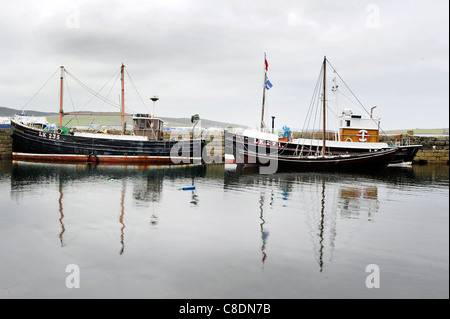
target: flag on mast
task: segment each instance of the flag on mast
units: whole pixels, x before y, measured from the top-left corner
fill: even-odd
[[[267,77],[266,80],[265,86],[268,91],[273,85],[269,80]]]
[[[266,57],[265,59],[265,70],[267,73],[268,69],[268,63]]]

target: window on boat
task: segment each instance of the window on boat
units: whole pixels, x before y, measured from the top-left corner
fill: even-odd
[[[145,121],[141,120],[139,122],[139,128],[141,129],[145,129]]]
[[[350,120],[346,120],[346,127],[350,127]]]

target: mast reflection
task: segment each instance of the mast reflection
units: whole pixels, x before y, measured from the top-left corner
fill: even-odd
[[[125,227],[124,220],[125,209],[124,205],[125,197],[125,191],[126,185],[125,178],[122,182],[121,207],[121,214],[119,220],[120,224],[122,225],[121,229],[121,233],[120,240],[121,246],[120,255],[122,255],[123,254],[125,249],[124,238],[124,230],[126,226]]]
[[[336,185],[333,183],[327,183],[326,176],[321,176],[323,177],[315,182],[317,188],[315,193],[318,195],[317,199],[312,201],[309,207],[316,207],[309,216],[310,233],[313,240],[315,258],[319,267],[320,272],[324,271],[326,260],[332,262],[337,236],[338,215],[341,218],[339,224],[341,229],[347,227],[357,222],[372,221],[374,215],[378,210],[379,206],[378,199],[378,190],[376,186],[348,186]],[[339,241],[351,240],[351,231],[340,232]],[[354,229],[353,225],[349,230]]]
[[[261,222],[260,227],[262,244],[261,246],[262,258],[262,262],[264,265],[266,258],[267,260],[267,255],[265,251],[266,247],[267,240],[269,235],[269,231],[265,230],[264,227],[265,222],[264,217],[264,212],[263,208],[264,204],[264,196],[261,192],[259,201],[260,205],[260,218]]]
[[[67,217],[71,217],[73,208],[77,209],[78,205],[89,207],[89,202],[73,204],[74,193],[67,194],[67,184],[71,185],[70,189],[83,194],[83,185],[102,185],[107,181],[121,181],[121,196],[112,196],[119,199],[120,213],[115,218],[120,226],[120,233],[119,237],[120,247],[119,254],[123,255],[125,251],[126,208],[127,183],[131,182],[133,191],[131,199],[133,206],[151,207],[150,226],[158,226],[157,205],[162,199],[164,181],[176,181],[181,178],[190,180],[194,186],[198,177],[204,177],[206,172],[203,166],[188,166],[184,165],[158,166],[112,165],[68,164],[12,161],[10,166],[5,168],[11,172],[11,179],[10,198],[19,201],[24,201],[24,196],[37,190],[43,189],[43,185],[49,190],[46,196],[57,205],[54,209],[58,217],[58,227],[57,234],[60,247],[66,248],[71,232],[78,231],[69,225]],[[193,190],[190,201],[190,205],[198,205],[200,196]],[[220,171],[212,175],[214,178]],[[1,169],[5,170],[2,165]]]
[[[320,214],[319,235],[319,246],[320,246],[318,255],[319,259],[318,263],[319,263],[320,272],[324,271],[323,270],[323,257],[324,243],[323,245],[324,237],[324,232],[325,228],[324,224],[325,216],[325,181],[322,177],[322,188],[321,209]]]
[[[59,205],[59,209],[60,215],[61,216],[59,220],[61,225],[61,232],[59,235],[61,246],[62,247],[64,246],[63,239],[63,235],[65,231],[65,227],[63,221],[62,221],[64,217],[63,210],[62,201],[63,197],[62,186],[62,182],[60,178],[59,183],[59,193],[60,195],[58,201]]]

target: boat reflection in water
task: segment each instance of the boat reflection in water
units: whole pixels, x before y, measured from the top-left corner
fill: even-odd
[[[378,174],[353,175],[349,173],[279,173],[271,175],[258,175],[258,167],[242,167],[213,165],[207,168],[201,165],[195,166],[189,165],[159,166],[68,164],[51,164],[14,161],[11,178],[11,198],[22,196],[27,186],[41,187],[57,180],[58,189],[54,199],[58,206],[60,230],[58,235],[61,247],[66,245],[64,237],[70,229],[70,222],[66,218],[65,204],[73,211],[74,197],[66,198],[74,189],[65,189],[77,182],[77,189],[86,185],[82,183],[95,184],[109,183],[107,197],[119,199],[116,208],[109,206],[109,210],[116,209],[118,216],[116,220],[120,228],[120,255],[125,251],[127,220],[127,193],[131,195],[134,206],[145,209],[149,216],[149,227],[159,228],[158,212],[165,204],[160,206],[165,181],[176,181],[183,178],[184,186],[193,185],[200,180],[213,180],[213,185],[223,188],[224,192],[232,191],[242,194],[250,192],[246,200],[252,198],[251,189],[257,189],[258,211],[257,210],[262,266],[270,260],[269,236],[277,236],[277,231],[269,232],[274,211],[280,212],[280,208],[294,208],[303,215],[317,263],[322,273],[326,261],[332,261],[336,242],[349,242],[354,231],[359,229],[363,223],[374,221],[375,216],[379,209],[379,191],[377,185],[388,185],[388,187],[403,187],[422,176],[436,176],[423,171],[430,168],[424,167],[387,169],[382,176]],[[189,201],[190,207],[199,205],[199,195],[196,190],[192,190]],[[120,187],[109,187],[116,182],[120,182]],[[350,185],[348,181],[355,180],[359,181]],[[250,206],[242,208],[250,210]],[[115,195],[110,189],[116,190]]]
[[[231,190],[237,186],[249,189],[255,188],[259,189],[259,208],[262,260],[263,264],[270,260],[269,255],[268,242],[269,234],[268,227],[273,216],[268,213],[267,208],[272,209],[278,207],[277,212],[280,212],[280,208],[289,208],[294,205],[298,213],[303,214],[309,233],[315,260],[319,266],[319,271],[323,272],[326,261],[332,262],[335,247],[337,241],[345,245],[350,242],[354,232],[361,228],[364,223],[373,221],[379,209],[378,187],[373,185],[371,179],[388,181],[390,183],[398,183],[398,179],[403,180],[403,174],[411,174],[411,169],[407,171],[393,171],[392,177],[388,174],[383,176],[371,175],[362,175],[362,182],[357,182],[352,187],[341,181],[353,178],[352,174],[333,173],[329,174],[319,173],[279,173],[272,175],[258,175],[258,167],[250,166],[245,167],[237,165],[236,170],[229,170],[225,175],[224,187]],[[268,190],[270,190],[270,203],[265,205]],[[277,236],[275,229],[271,236]]]
[[[337,195],[336,192],[336,184],[327,183],[324,177],[321,182],[320,204],[314,216],[310,216],[311,224],[310,222],[312,241],[314,246],[315,256],[321,273],[324,268],[324,260],[332,261],[337,239],[338,241],[347,243],[353,235],[352,231],[361,227],[360,224],[371,220],[373,215],[377,212],[379,207],[378,198],[378,190],[376,186],[360,186],[356,187],[344,186],[337,186]],[[353,219],[348,223],[339,223],[338,218],[343,219]],[[340,226],[339,237],[338,236],[338,225]],[[344,231],[343,226],[350,227]],[[331,190],[326,190],[328,186]],[[354,226],[356,222],[359,226]]]
[[[61,229],[58,235],[61,247],[65,247],[64,235],[71,227],[64,222],[65,216],[64,205],[73,206],[69,199],[65,200],[66,187],[75,182],[88,182],[93,179],[98,179],[112,183],[121,180],[121,188],[119,196],[107,193],[112,199],[120,197],[120,203],[117,209],[119,213],[118,221],[120,225],[120,256],[125,250],[126,204],[127,184],[132,184],[133,189],[132,194],[134,205],[147,208],[151,206],[150,227],[158,227],[158,218],[155,206],[160,200],[163,189],[163,184],[165,179],[189,178],[194,185],[195,179],[204,175],[204,167],[199,165],[117,165],[65,164],[43,163],[24,161],[13,161],[11,180],[11,197],[18,199],[28,187],[45,187],[49,181],[56,181],[58,188],[58,194],[55,200],[58,204],[59,222]],[[194,189],[190,203],[194,205],[198,205],[199,199]],[[106,196],[99,191],[99,196]]]
[[[448,166],[440,168],[420,167],[388,169],[376,174],[325,172],[281,172],[269,175],[240,171],[224,165],[210,165],[194,167],[150,167],[21,163],[8,161],[0,164],[0,188],[3,194],[0,239],[5,244],[0,247],[1,260],[0,297],[45,297],[165,298],[281,298],[423,298],[448,296],[448,207]],[[67,289],[64,283],[67,264],[78,264],[82,270],[82,289]],[[368,289],[365,284],[367,264],[376,264],[382,267],[382,289]],[[182,190],[192,184],[196,190]]]
[[[375,186],[353,187],[341,186],[339,189],[339,205],[338,207],[341,217],[351,218],[354,216],[358,216],[362,213],[367,213],[368,220],[370,220],[372,213],[377,211],[379,207],[378,196],[378,188]]]

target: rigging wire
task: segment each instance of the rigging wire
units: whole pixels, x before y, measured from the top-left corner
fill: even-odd
[[[29,101],[24,104],[19,110],[20,111],[22,111],[39,93],[48,83],[59,70],[60,72],[60,68],[58,68],[49,78],[41,87],[32,97]]]
[[[115,74],[116,76],[116,77],[108,92],[108,95],[107,93],[106,98],[108,98],[118,79],[120,75],[120,70],[113,74],[113,75],[108,81],[102,88],[101,90],[105,87],[107,83],[109,83],[114,76]],[[93,117],[93,118],[88,128],[90,129],[94,123],[94,122],[96,118],[97,117]],[[104,101],[100,108],[101,109],[102,109],[106,102]],[[120,103],[120,98],[119,101]]]
[[[337,75],[342,82],[350,92],[353,96],[358,102],[359,104],[368,115],[370,116],[370,114],[368,111],[357,97],[346,83],[337,71],[331,64],[328,60],[326,60],[330,66]],[[383,133],[386,137],[387,135],[387,134],[380,126],[379,128]],[[375,120],[371,118],[372,119],[374,123],[378,124]]]
[[[318,92],[320,89],[321,85],[322,69],[321,69],[319,73],[319,75],[316,84],[310,103],[308,111],[305,118],[305,121],[302,128],[302,132],[307,128],[309,127],[314,107],[313,107],[316,103],[316,99]]]
[[[323,112],[322,103],[324,98],[326,99],[322,92],[323,86],[323,71],[323,65],[319,73],[315,87],[305,119],[302,130],[302,134],[306,129],[311,129],[313,135],[309,145],[309,152],[312,152],[313,146],[312,144],[315,139],[316,125],[318,125],[318,128],[321,127],[320,119],[324,116],[327,116],[327,114],[322,114]],[[333,114],[334,112],[329,105],[329,101],[327,99],[325,102],[326,106],[326,110],[331,110]],[[326,134],[326,129],[320,129],[324,132],[321,134]],[[316,151],[319,152],[319,147],[318,145]],[[303,152],[303,146],[302,148],[302,154]]]
[[[361,102],[353,92],[340,75],[337,71],[331,64],[328,60],[326,60],[330,66],[333,70],[336,75],[337,73],[337,75],[342,82],[347,88],[353,96],[358,102],[360,105],[369,116],[370,114]]]
[[[117,73],[117,70],[110,78],[97,92],[93,93],[94,92],[93,90],[89,88],[88,91],[93,95],[91,99],[89,99],[79,111],[80,111],[86,107],[93,99],[99,95],[99,94],[106,86]],[[74,80],[79,84],[82,82],[77,79],[65,69],[64,70],[66,74],[67,74]],[[101,96],[100,97],[103,101],[102,107],[108,101],[107,97],[105,98]],[[78,118],[75,114],[74,118],[71,119],[63,126],[67,126],[72,120],[76,118],[78,123]],[[67,78],[66,81],[66,85],[69,91],[69,93],[71,100],[72,100],[71,94],[69,88]],[[80,85],[85,89],[89,87],[86,86]],[[73,109],[74,107],[74,112],[76,112],[74,106],[73,101],[72,101]],[[91,123],[91,126],[95,118],[95,116]]]
[[[88,102],[88,103],[95,97],[97,97],[104,101],[105,102],[119,109],[122,107],[118,104],[106,98],[99,94],[100,93],[100,89],[98,92],[96,92],[90,88],[78,79],[72,74],[69,71],[65,70],[66,74],[68,74],[72,79],[89,92],[95,96]]]
[[[72,74],[69,71],[65,70],[66,74],[67,74],[76,82],[82,87],[94,96],[88,101],[86,103],[81,109],[85,108],[96,96],[103,101],[101,108],[107,103],[121,110],[120,102],[116,103],[112,101],[108,98],[120,74],[120,70],[115,72],[105,84],[96,92],[90,88]],[[106,86],[115,76],[114,82],[109,91],[106,97],[99,94]],[[142,103],[145,105],[136,88],[127,70],[127,73]],[[90,125],[91,126],[95,120],[95,116]],[[136,113],[136,111],[129,108],[132,112]],[[67,124],[71,123],[69,121]]]
[[[319,106],[320,99],[319,97],[319,93],[322,87],[323,70],[323,66],[322,66],[317,79],[315,87],[305,119],[302,130],[302,134],[306,129],[310,127],[312,118],[314,117],[312,125],[312,129],[314,133],[315,130],[315,125],[317,121],[317,112],[321,109]],[[309,148],[309,152],[313,151],[312,150],[312,143],[313,139],[311,139],[310,142]],[[314,113],[315,110],[315,115]]]
[[[109,100],[108,97],[112,89],[117,81],[118,78],[120,74],[120,71],[116,71],[103,86],[103,87],[98,90],[98,92],[101,92],[112,79],[116,76],[116,78],[113,83],[110,90],[105,98],[106,100],[103,100],[103,104],[101,105],[100,109],[103,108],[103,107],[107,100]],[[83,108],[87,106],[95,97],[94,95],[83,107]]]
[[[144,106],[147,111],[147,113],[150,113],[148,108],[146,104],[145,104],[138,91],[129,73],[125,67],[125,69],[127,74],[137,94],[140,100]],[[135,113],[137,113],[136,111]]]
[[[350,102],[355,105],[359,106],[356,102],[344,94],[340,91],[338,91],[338,94],[342,95],[344,97]]]
[[[120,70],[118,71],[116,71],[105,84],[100,90],[100,91],[103,90],[115,75],[115,79],[111,87],[106,96],[106,98],[107,100],[109,96],[117,81],[120,75]],[[91,122],[88,127],[90,129],[96,119],[96,117],[93,117]],[[100,107],[100,111],[102,109],[106,102],[104,100],[103,103]],[[86,103],[86,105],[91,102],[94,97]],[[119,102],[120,104],[120,101]]]
[[[68,83],[68,81],[65,81],[66,87],[69,94],[70,99],[71,101],[72,107],[75,113],[75,108],[72,97]],[[73,118],[69,120],[67,124],[63,125],[66,126],[73,120],[73,119]],[[76,118],[77,122],[78,126],[79,124],[77,116],[73,117]]]

